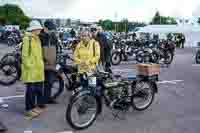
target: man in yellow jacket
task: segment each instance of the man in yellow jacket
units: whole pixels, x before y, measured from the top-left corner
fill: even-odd
[[[98,42],[93,39],[91,39],[91,35],[89,31],[85,31],[81,33],[81,41],[77,46],[75,50],[74,55],[75,64],[77,64],[79,69],[79,72],[82,73],[87,72],[91,72],[95,70],[99,62],[100,56],[100,47]]]
[[[32,21],[29,28],[30,34],[28,31],[25,35],[23,39],[22,52],[22,60],[21,69],[22,67],[21,81],[25,83],[27,87],[25,96],[25,100],[26,116],[31,119],[39,115],[42,111],[43,110],[39,107],[46,107],[43,103],[43,93],[42,93],[44,78],[44,66],[41,43],[39,36],[38,36],[42,28],[42,27],[38,21]]]

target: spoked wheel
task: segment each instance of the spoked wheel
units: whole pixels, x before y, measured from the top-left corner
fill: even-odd
[[[159,63],[159,54],[155,53],[152,53],[152,63]]]
[[[7,44],[8,46],[12,46],[16,44],[15,43],[14,40],[10,39],[8,39]]]
[[[113,65],[119,65],[122,59],[120,53],[116,52],[115,51],[112,55],[111,60]]]
[[[195,60],[196,62],[196,64],[200,64],[200,52],[199,50],[196,54]]]
[[[11,63],[12,64],[1,64],[0,67],[0,84],[3,85],[10,85],[14,84],[19,77],[20,74],[19,73],[18,69],[16,65]]]
[[[61,95],[64,90],[64,82],[62,78],[58,75],[55,73],[55,76],[52,84],[51,93],[51,98],[55,100]]]
[[[98,114],[99,108],[99,103],[96,97],[93,96],[89,94],[82,94],[84,95],[76,96],[72,97],[72,98],[69,104],[68,105],[66,115],[66,119],[70,126],[75,129],[78,130],[85,129],[92,125],[93,123],[96,119]]]
[[[3,65],[3,63],[7,64],[15,62],[16,59],[15,54],[11,53],[9,53],[5,55],[1,58],[1,62]]]
[[[165,54],[166,58],[165,56],[165,62],[164,60],[165,64],[171,64],[173,60],[173,54],[170,52],[166,52],[166,56]]]
[[[153,86],[149,83],[145,82],[138,82],[135,87],[135,90],[133,90],[133,95],[131,99],[132,105],[135,110],[140,111],[146,110],[152,103],[154,99],[155,93]]]
[[[137,56],[136,54],[136,61],[139,63],[143,63],[144,62],[144,58],[142,54],[138,54]]]
[[[145,55],[144,58],[144,63],[149,63],[151,58],[150,57],[149,55]]]

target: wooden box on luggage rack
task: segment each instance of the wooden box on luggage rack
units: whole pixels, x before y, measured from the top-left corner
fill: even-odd
[[[137,75],[145,76],[149,76],[147,77],[152,76],[159,75],[160,73],[160,65],[158,64],[138,64],[136,65],[137,71]]]

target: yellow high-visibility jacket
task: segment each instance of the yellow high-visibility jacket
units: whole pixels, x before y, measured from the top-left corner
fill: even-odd
[[[95,70],[96,70],[96,66],[98,65],[100,57],[100,46],[98,42],[93,39],[89,41],[87,45],[83,44],[82,40],[77,46],[74,53],[75,65],[76,63],[79,67],[79,71],[80,73],[89,72]],[[87,65],[82,65],[81,62],[83,62]]]
[[[44,64],[42,51],[41,42],[39,36],[30,33],[26,33],[23,39],[22,50],[22,58],[21,71],[22,69],[21,78],[22,82],[27,83],[41,82],[44,81]]]

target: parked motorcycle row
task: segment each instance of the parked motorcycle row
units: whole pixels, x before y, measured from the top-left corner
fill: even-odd
[[[150,39],[152,40],[142,39],[127,40],[125,39],[124,39],[117,38],[113,39],[113,50],[111,60],[113,65],[118,65],[123,61],[127,61],[131,58],[137,62],[138,63],[161,63],[166,64],[168,65],[172,63],[174,57],[175,51],[175,44],[173,41],[167,40],[156,40]]]
[[[16,30],[12,30],[14,31],[1,31],[0,34],[0,40],[1,42],[5,42],[5,44],[7,44],[9,46],[15,46],[19,44],[21,41],[22,43],[22,38],[23,36],[21,32],[22,31]]]

